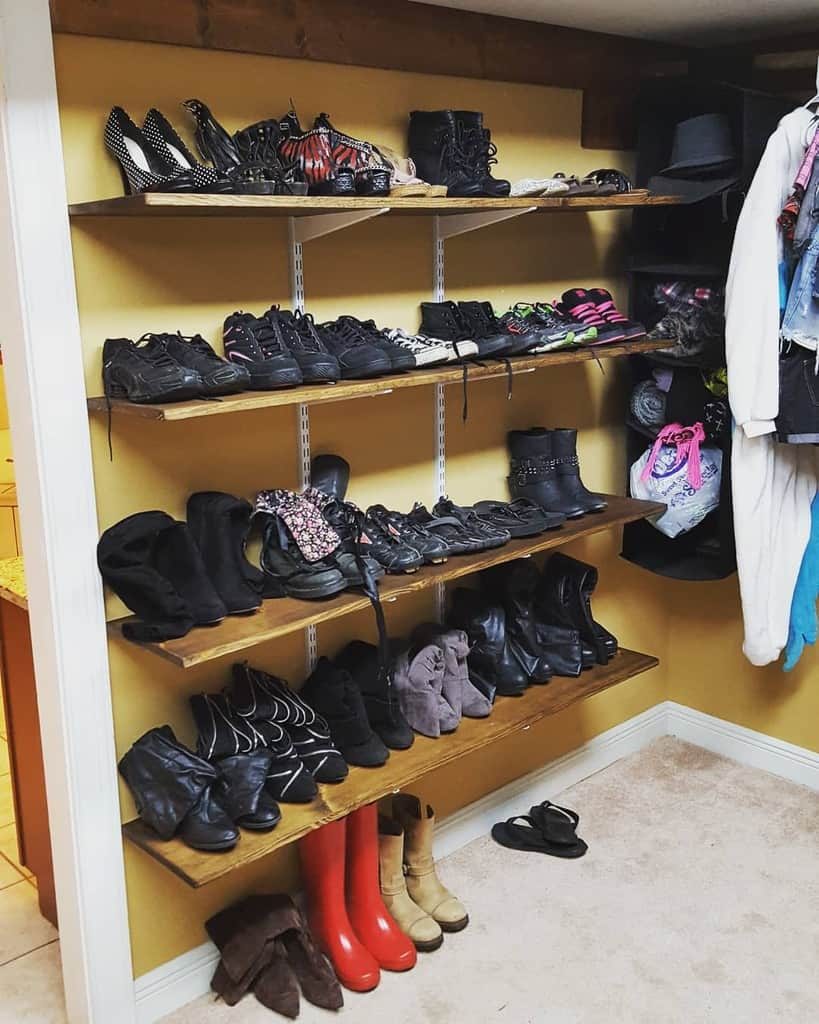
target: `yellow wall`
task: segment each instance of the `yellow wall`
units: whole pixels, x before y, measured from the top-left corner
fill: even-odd
[[[481,108],[499,146],[499,171],[508,178],[629,163],[626,154],[580,151],[579,138],[581,95],[577,92],[74,37],[57,37],[56,53],[69,197],[75,202],[120,194],[120,176],[102,146],[102,127],[111,104],[121,104],[136,118],[155,104],[181,128],[187,125],[178,101],[195,95],[206,101],[229,130],[284,111],[292,95],[304,122],[326,108],[340,128],[402,150],[408,109],[417,108]],[[100,351],[105,338],[177,329],[219,341],[222,318],[236,308],[261,312],[272,301],[289,304],[285,222],[253,218],[232,220],[111,218],[77,220],[72,230],[89,394],[100,394]],[[94,419],[92,433],[100,530],[134,511],[159,507],[181,517],[190,491],[212,487],[251,497],[259,487],[297,484],[295,411],[283,409],[176,424],[115,420],[113,462],[109,463],[103,419]],[[460,422],[460,390],[448,390],[448,490],[458,501],[505,495],[505,433],[514,426],[578,425],[585,481],[597,489],[621,491],[624,478],[622,422],[624,367],[608,362],[604,374],[595,363],[516,377],[512,402],[507,401],[504,381],[474,383],[468,424]],[[502,308],[519,299],[549,299],[572,284],[606,283],[623,293],[618,277],[626,216],[608,214],[521,218],[447,243],[447,285],[452,298],[488,298]],[[431,221],[387,216],[305,246],[306,304],[322,319],[345,312],[374,316],[382,324],[416,327],[419,302],[432,296]],[[383,397],[315,407],[310,411],[314,451],[339,451],[352,465],[351,498],[363,504],[386,498],[394,507],[433,501],[433,391],[419,388]],[[427,778],[419,789],[443,816],[665,698],[667,689],[663,666]],[[251,888],[290,885],[296,878],[293,852],[271,858],[195,892],[133,847],[125,847],[135,973],[140,974],[204,941],[202,922],[213,911]],[[117,747],[121,754],[144,730],[167,720],[188,743],[194,739],[186,696],[224,685],[230,658],[184,672],[119,641],[110,650]],[[666,656],[665,583],[617,559],[619,537],[603,533],[569,549],[601,566],[601,586],[594,610],[625,644]],[[303,670],[303,640],[296,636],[250,651],[252,661],[298,684]],[[373,634],[369,614],[330,623],[319,631],[320,648],[330,653],[351,637]],[[390,629],[398,634],[433,611],[425,593],[388,606]],[[123,821],[135,814],[131,796],[122,788]],[[121,605],[109,599],[109,615],[121,614]]]

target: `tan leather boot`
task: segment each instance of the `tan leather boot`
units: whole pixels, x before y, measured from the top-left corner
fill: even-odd
[[[379,816],[379,829],[380,886],[383,902],[403,933],[411,939],[417,950],[424,952],[437,950],[443,942],[441,927],[409,897],[403,868],[404,832],[400,825],[391,819]]]
[[[409,897],[438,923],[444,932],[457,932],[467,926],[469,918],[466,910],[459,900],[444,887],[437,876],[432,854],[432,840],[434,825],[434,812],[430,806],[422,807],[418,798],[407,794],[399,794],[393,798],[393,817],[404,828],[404,866]]]

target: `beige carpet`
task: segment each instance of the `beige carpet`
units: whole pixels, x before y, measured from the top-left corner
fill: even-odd
[[[819,1020],[819,794],[671,739],[664,739],[561,794],[559,800],[578,810],[589,853],[578,862],[507,851],[487,837],[473,842],[441,863],[443,880],[467,903],[473,921],[464,933],[448,937],[440,951],[420,957],[416,969],[406,975],[384,975],[377,991],[364,995],[345,994],[346,1006],[337,1015],[302,1004],[301,1022],[319,1024],[337,1020],[357,1024],[603,1024],[816,1024]],[[276,1019],[250,996],[232,1010],[206,996],[165,1019],[170,1024],[255,1024]]]

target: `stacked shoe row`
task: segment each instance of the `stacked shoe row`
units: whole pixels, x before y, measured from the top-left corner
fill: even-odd
[[[609,167],[593,171],[582,178],[561,171],[548,178],[524,178],[511,187],[509,181],[493,177],[493,165],[497,163],[497,149],[479,111],[449,110],[410,112],[407,158],[387,148],[336,129],[325,112],[318,115],[310,129],[304,129],[292,107],[285,116],[258,121],[232,134],[225,129],[202,100],[190,99],[180,104],[193,121],[196,145],[203,163],[196,158],[167,117],[155,108],[149,110],[140,129],[121,107],[112,108],[104,128],[104,144],[119,165],[126,195],[149,191],[279,195],[436,197],[445,196],[460,198],[522,196],[605,196],[631,191],[631,183],[623,173]]]
[[[351,379],[366,379],[452,363],[546,353],[557,349],[634,340],[645,333],[645,327],[621,314],[608,290],[600,288],[566,290],[560,301],[519,303],[498,318],[489,301],[421,303],[422,321],[416,334],[400,328],[379,328],[374,321],[343,315],[332,321],[317,323],[311,314],[272,306],[261,315],[238,311],[226,317],[223,329],[224,358],[200,335],[187,337],[177,333],[148,333],[135,342],[125,338],[105,340],[102,356],[105,397],[147,404],[219,397],[247,390],[263,391]]]
[[[136,642],[160,642],[185,636],[193,627],[219,624],[227,615],[252,613],[260,608],[264,598],[285,597],[308,600],[329,598],[351,588],[362,588],[377,606],[379,580],[386,574],[414,573],[429,564],[441,564],[451,557],[478,553],[557,528],[567,519],[605,510],[606,501],[586,488],[580,476],[576,430],[536,428],[509,433],[511,501],[485,500],[466,507],[442,496],[430,510],[418,501],[407,514],[376,503],[364,511],[346,498],[350,469],[343,457],[320,455],[312,461],[312,486],[299,493],[278,488],[258,492],[254,504],[222,492],[197,492],[187,502],[187,523],[157,510],[133,514],[103,532],[98,545],[98,564],[104,580],[137,617],[123,623],[123,635]],[[249,560],[248,543],[252,530],[262,538],[258,566]]]

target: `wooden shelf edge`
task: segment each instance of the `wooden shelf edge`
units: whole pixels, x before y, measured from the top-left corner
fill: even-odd
[[[589,212],[655,206],[679,205],[680,197],[648,194],[643,189],[632,193],[600,197],[512,198],[392,198],[388,197],[355,198],[223,195],[204,195],[173,193],[148,193],[70,204],[68,210],[72,218],[90,216],[253,216],[260,215],[289,216],[310,216],[387,207],[390,214],[449,215],[481,211],[535,208],[535,212],[557,212],[570,211]]]
[[[237,653],[287,634],[368,608],[369,598],[353,590],[321,602],[279,598],[267,600],[257,613],[247,616],[233,616],[216,626],[195,628],[185,637],[164,642],[135,645],[183,668],[187,668]],[[411,575],[385,576],[378,586],[382,602],[390,602],[406,594],[428,589],[438,583],[450,582],[516,558],[529,557],[566,544],[594,533],[660,513],[666,508],[662,504],[615,496],[606,496],[610,506],[605,511],[568,522],[558,529],[530,538],[514,540],[503,547],[472,555],[454,556],[441,565],[429,566]],[[109,622],[109,631],[120,637],[127,618]]]
[[[498,698],[488,719],[464,719],[456,732],[435,740],[418,736],[408,751],[392,751],[386,765],[376,769],[351,768],[348,778],[336,786],[320,786],[320,796],[309,805],[282,805],[282,821],[272,832],[264,834],[243,831],[236,848],[224,853],[205,853],[193,850],[177,839],[164,842],[137,818],[123,825],[123,836],[193,887],[201,887],[275,852],[303,837],[311,831],[408,786],[437,769],[524,729],[610,687],[656,667],[659,663],[656,657],[622,648],[607,666],[595,666],[577,678],[557,677],[547,684],[530,688],[519,698]]]
[[[307,386],[289,390],[262,392],[244,392],[214,401],[193,400],[184,402],[146,405],[120,400],[111,401],[112,413],[161,422],[177,421],[300,404],[316,404],[382,396],[397,390],[437,384],[452,385],[463,383],[463,370],[461,366],[444,368],[420,369],[403,374],[391,375],[364,381],[343,381],[336,384]],[[636,355],[667,348],[674,343],[671,339],[645,339],[550,353],[537,356],[517,356],[510,359],[513,375],[557,366]],[[507,378],[507,370],[503,364],[468,366],[468,382]],[[104,396],[88,398],[87,403],[89,412],[107,414],[108,404]]]

